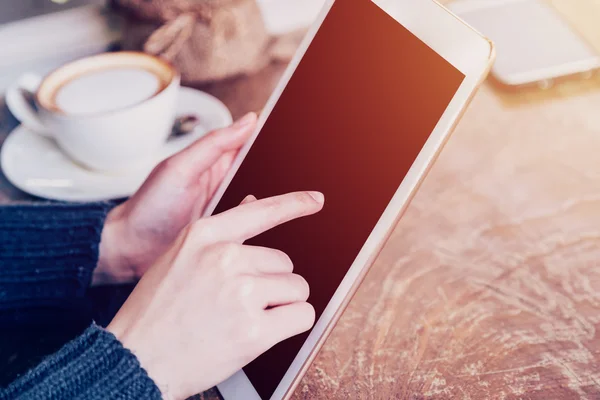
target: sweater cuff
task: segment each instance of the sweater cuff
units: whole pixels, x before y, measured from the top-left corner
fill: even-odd
[[[130,399],[161,399],[160,390],[142,367],[134,354],[124,347],[112,333],[92,324],[83,334],[63,347],[60,351],[48,357],[36,367],[12,383],[6,390],[7,398],[88,399],[109,399],[113,398]]]
[[[0,206],[0,308],[11,307],[15,304],[22,306],[34,305],[41,300],[47,304],[53,300],[60,300],[83,297],[90,281],[98,260],[99,245],[104,224],[107,214],[116,205],[111,202],[86,204],[72,204],[52,203]]]

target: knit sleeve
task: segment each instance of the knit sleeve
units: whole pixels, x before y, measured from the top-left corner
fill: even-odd
[[[59,400],[84,399],[94,400],[99,399],[146,400],[161,399],[160,391],[133,354],[122,345],[114,335],[96,325],[92,324],[83,334],[67,344],[57,352],[43,360],[40,364],[13,382],[4,389],[0,389],[0,399]]]
[[[9,205],[0,207],[0,310],[42,305],[47,306],[83,297],[91,279],[93,271],[98,261],[98,253],[102,230],[107,213],[115,205],[109,202],[85,204],[45,204]]]

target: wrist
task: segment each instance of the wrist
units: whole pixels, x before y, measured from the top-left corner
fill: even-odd
[[[162,367],[165,363],[160,361],[164,359],[156,354],[156,346],[152,346],[145,337],[140,337],[133,332],[122,325],[122,321],[118,321],[119,317],[119,313],[105,329],[114,335],[124,348],[128,349],[137,359],[141,366],[152,380],[161,393],[163,400],[175,400],[187,398],[185,396],[177,396],[167,382],[165,371]]]
[[[103,227],[99,249],[99,256],[98,263],[93,275],[92,285],[123,283],[131,282],[136,279],[133,266],[129,261],[126,251],[127,248],[123,218],[121,216],[121,206],[118,206],[108,213]]]

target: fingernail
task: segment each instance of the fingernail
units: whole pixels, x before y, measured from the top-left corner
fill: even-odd
[[[242,205],[251,202],[256,201],[257,199],[256,197],[252,195],[249,195],[245,197],[240,204]]]
[[[317,203],[322,204],[324,201],[324,196],[322,193],[314,191],[310,191],[312,192],[308,192],[308,193]]]
[[[233,124],[234,129],[239,129],[247,126],[255,120],[256,116],[256,114],[252,112],[250,112],[238,120]]]

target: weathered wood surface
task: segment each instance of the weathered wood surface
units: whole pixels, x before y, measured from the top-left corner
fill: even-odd
[[[600,112],[600,91],[512,108],[502,103],[489,87],[484,87],[461,123],[384,250],[298,390],[295,398],[467,399],[600,399]]]

